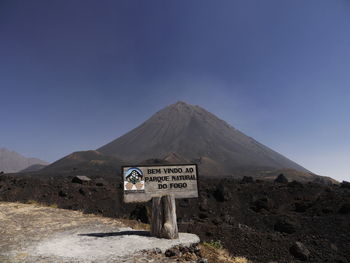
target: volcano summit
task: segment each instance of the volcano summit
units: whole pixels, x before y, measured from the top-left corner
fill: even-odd
[[[217,175],[226,175],[235,174],[244,171],[267,171],[290,168],[302,172],[307,172],[307,170],[301,166],[253,139],[247,136],[224,121],[199,106],[195,106],[182,102],[178,102],[159,111],[141,125],[122,136],[98,149],[102,154],[114,156],[129,162],[141,162],[148,159],[160,159],[175,163],[194,162],[198,164],[201,174],[207,175],[215,173]]]

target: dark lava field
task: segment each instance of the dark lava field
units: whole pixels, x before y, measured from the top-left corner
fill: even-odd
[[[177,199],[177,211],[179,230],[183,232],[190,232],[199,235],[202,241],[220,241],[234,256],[244,256],[256,262],[336,262],[341,263],[350,262],[350,183],[328,186],[314,183],[284,182],[280,183],[256,180],[247,177],[242,180],[201,178],[199,182],[199,199]],[[0,201],[23,202],[34,201],[47,204],[56,204],[61,208],[79,210],[89,213],[99,214],[110,217],[136,219],[146,223],[150,221],[151,203],[129,204],[124,204],[122,198],[121,177],[102,177],[90,176],[91,181],[85,182],[74,180],[74,176],[36,176],[31,174],[15,175],[0,175]]]

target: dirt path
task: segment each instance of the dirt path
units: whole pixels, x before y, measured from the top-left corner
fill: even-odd
[[[166,258],[163,254],[157,254],[143,251],[158,247],[163,251],[180,243],[195,243],[200,241],[195,235],[182,233],[179,240],[173,241],[149,237],[147,231],[136,230],[129,227],[130,225],[139,228],[135,223],[84,214],[80,212],[28,204],[0,202],[0,262],[123,262],[175,262],[175,259]]]

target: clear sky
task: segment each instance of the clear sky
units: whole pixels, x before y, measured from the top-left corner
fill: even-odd
[[[202,106],[243,132],[316,173],[342,180],[350,180],[350,0],[255,0],[211,0],[141,1],[127,0],[121,1],[87,0],[61,1],[34,0],[28,1],[0,0],[0,146],[16,151],[24,155],[54,161],[73,151],[95,149],[127,132],[162,108],[179,100]]]

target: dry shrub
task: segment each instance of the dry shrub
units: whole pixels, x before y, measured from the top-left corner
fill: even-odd
[[[204,258],[208,259],[209,262],[214,263],[254,263],[243,257],[235,257],[231,256],[227,250],[223,248],[217,248],[217,246],[210,244],[213,242],[208,243],[200,244],[201,253]]]
[[[40,206],[42,205],[38,202],[34,200],[29,200],[25,203],[38,206]]]
[[[150,230],[150,225],[148,224],[146,224],[136,220],[126,219],[118,219],[118,221],[119,221],[125,225],[126,225],[136,230]]]
[[[58,205],[55,203],[50,204],[42,203],[39,202],[34,200],[29,200],[25,203],[28,204],[30,204],[36,206],[45,207],[58,208]]]

